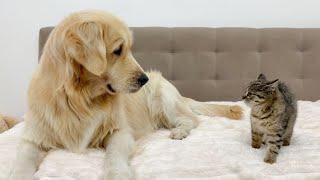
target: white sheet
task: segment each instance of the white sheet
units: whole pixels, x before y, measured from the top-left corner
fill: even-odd
[[[226,180],[251,179],[268,179],[320,180],[320,101],[315,102],[299,101],[299,109],[297,122],[294,133],[292,143],[289,147],[283,147],[280,153],[276,164],[270,165],[263,162],[265,148],[258,150],[251,148],[250,141],[249,109],[240,102],[236,103],[242,105],[246,110],[245,118],[241,121],[234,121],[218,117],[207,117],[201,116],[201,122],[199,126],[191,132],[190,136],[183,140],[172,140],[168,138],[169,130],[160,130],[153,134],[139,141],[139,150],[133,158],[131,163],[136,172],[137,179],[142,180],[171,180],[184,179],[211,180],[222,179]],[[44,160],[35,176],[42,180],[91,180],[98,179],[102,172],[103,156],[103,151],[90,150],[85,154],[75,154],[62,150],[51,152]],[[15,148],[18,142],[17,138],[23,126],[23,122],[12,129],[0,135],[0,180],[5,180],[7,176],[16,152]]]

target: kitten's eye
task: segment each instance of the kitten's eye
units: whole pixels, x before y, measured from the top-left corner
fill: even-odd
[[[261,99],[263,99],[263,96],[256,94],[257,97]]]
[[[113,53],[114,54],[118,56],[120,56],[122,52],[122,45],[120,45],[118,49],[114,50]]]

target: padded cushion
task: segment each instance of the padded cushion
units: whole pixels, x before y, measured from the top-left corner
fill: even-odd
[[[317,100],[320,96],[320,29],[267,28],[263,29],[245,28],[215,28],[185,27],[175,28],[153,27],[136,27],[131,28],[134,34],[134,41],[133,52],[137,60],[145,70],[155,69],[161,71],[165,78],[169,79],[179,90],[182,95],[204,101],[214,101],[221,100],[232,101],[239,100],[248,82],[256,78],[261,72],[266,74],[270,79],[278,78],[286,82],[300,100]],[[47,27],[40,30],[39,47],[39,55],[41,54],[42,48],[53,27]]]

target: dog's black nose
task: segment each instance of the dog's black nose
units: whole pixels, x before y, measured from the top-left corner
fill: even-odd
[[[142,74],[137,80],[137,81],[140,86],[142,86],[147,83],[149,79],[146,75],[147,74]]]

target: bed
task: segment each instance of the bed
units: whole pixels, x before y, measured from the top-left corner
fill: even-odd
[[[219,117],[210,117],[200,116],[200,125],[185,139],[180,141],[168,139],[169,130],[160,130],[138,141],[138,146],[131,162],[138,180],[164,180],[187,179],[207,180],[222,179],[232,180],[241,179],[299,179],[315,180],[320,179],[320,100],[320,65],[320,29],[302,29],[280,28],[257,29],[251,28],[189,28],[138,27],[132,28],[135,37],[134,50],[134,56],[145,69],[157,69],[178,88],[181,93],[185,96],[212,103],[233,104],[240,104],[245,110],[245,117],[240,121],[234,121]],[[271,165],[263,162],[264,147],[259,150],[251,148],[250,139],[249,108],[239,100],[247,83],[255,78],[261,71],[271,78],[279,78],[287,83],[294,92],[299,100],[298,105],[298,117],[291,146],[282,148],[276,164]],[[103,151],[90,149],[86,153],[76,154],[63,150],[51,151],[44,159],[35,176],[42,180],[90,180],[99,179],[102,172],[102,165]],[[10,130],[0,135],[0,180],[5,180],[8,174],[14,158],[19,135],[24,125],[22,122]],[[40,30],[39,49],[40,54],[47,37],[53,27],[47,27]]]

